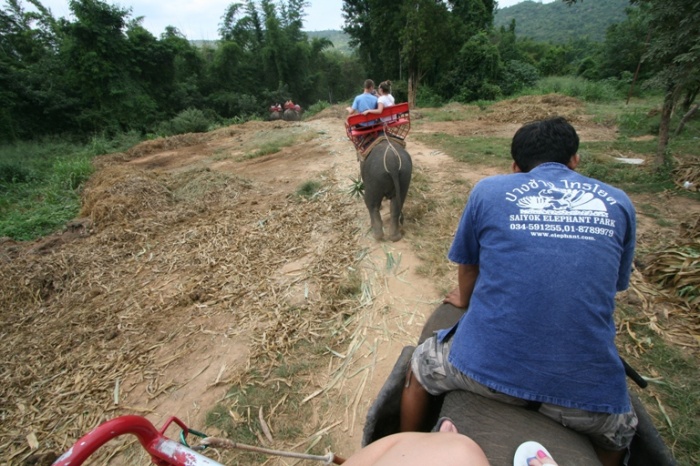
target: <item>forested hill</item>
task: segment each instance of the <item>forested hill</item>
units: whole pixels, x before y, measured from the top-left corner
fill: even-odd
[[[495,17],[495,25],[508,27],[514,18],[516,22],[516,35],[520,37],[528,37],[538,41],[554,43],[566,43],[573,39],[585,37],[593,41],[603,41],[608,27],[612,24],[621,22],[626,18],[625,9],[630,6],[629,0],[597,0],[578,2],[570,7],[563,2],[558,0],[547,4],[543,4],[532,1],[525,1],[510,7],[497,10]]]
[[[334,45],[334,49],[342,53],[347,54],[352,53],[352,48],[349,46],[350,36],[342,31],[338,30],[325,30],[321,31],[306,31],[307,36],[310,38],[325,38],[331,41]]]

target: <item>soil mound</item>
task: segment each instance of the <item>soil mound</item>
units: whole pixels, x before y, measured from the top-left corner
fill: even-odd
[[[118,223],[137,218],[148,212],[155,213],[163,210],[171,202],[171,193],[155,173],[137,169],[129,165],[116,165],[109,166],[98,172],[90,179],[83,193],[83,205],[80,216],[89,217],[97,224],[112,223]]]
[[[340,105],[333,105],[333,106],[326,108],[320,112],[305,119],[311,121],[326,118],[334,118],[345,119],[347,116],[347,112],[344,106]]]
[[[489,112],[480,119],[503,123],[525,123],[532,121],[559,116],[565,117],[569,121],[573,123],[587,122],[588,120],[582,113],[583,104],[578,99],[563,95],[555,94],[536,96],[526,96],[497,103],[490,107]]]

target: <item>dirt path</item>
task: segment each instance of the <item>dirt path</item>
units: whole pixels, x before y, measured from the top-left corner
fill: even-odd
[[[369,231],[369,216],[362,202],[358,200],[351,206],[360,242],[350,248],[364,257],[358,265],[366,289],[361,308],[349,324],[354,329],[346,347],[338,356],[329,354],[329,369],[327,375],[320,375],[308,389],[311,393],[320,392],[309,401],[318,405],[320,424],[334,426],[328,431],[337,454],[345,457],[360,448],[365,415],[404,346],[415,343],[425,320],[441,300],[441,295],[431,278],[417,272],[421,263],[413,241],[416,233],[407,226],[404,239],[398,242],[375,242]],[[264,183],[272,190],[289,191],[304,181],[321,174],[334,184],[334,189],[345,191],[353,178],[359,177],[359,166],[352,146],[345,136],[342,118],[330,117],[295,123],[293,131],[315,135],[307,144],[285,148],[279,153],[242,162],[229,159],[214,162],[202,156],[232,146],[231,138],[215,139],[203,147],[157,154],[136,159],[132,163],[153,169],[178,170],[193,164],[206,164],[210,169],[243,175]],[[199,335],[197,360],[207,360],[206,369],[198,371],[197,366],[181,361],[174,369],[191,382],[149,403],[149,417],[157,424],[162,423],[169,413],[178,413],[193,425],[204,425],[207,409],[224,395],[226,386],[212,387],[206,382],[215,378],[218,368],[234,368],[244,356],[245,346],[220,336]],[[474,182],[494,171],[471,171],[439,151],[408,139],[407,150],[411,153],[416,170],[420,170],[431,189],[436,190],[448,179],[459,177]],[[288,129],[289,123],[266,123],[267,127],[254,126],[254,131]],[[303,263],[285,265],[285,273],[292,273],[304,267]],[[386,200],[382,210],[384,221],[388,222],[389,206]],[[172,346],[162,350],[171,354]]]

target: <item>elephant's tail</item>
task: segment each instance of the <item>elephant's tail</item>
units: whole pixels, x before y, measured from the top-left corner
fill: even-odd
[[[404,200],[400,194],[401,193],[400,184],[400,179],[399,175],[402,168],[403,162],[400,152],[394,147],[390,141],[387,142],[383,156],[383,160],[385,171],[391,175],[394,186],[394,191],[398,201],[398,211],[402,212]],[[398,163],[398,168],[395,170],[390,170],[387,163],[387,158],[395,156]]]

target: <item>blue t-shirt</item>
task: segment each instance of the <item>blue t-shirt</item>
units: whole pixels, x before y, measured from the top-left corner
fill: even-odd
[[[363,93],[355,97],[354,102],[353,100],[352,108],[360,114],[366,110],[372,110],[377,108],[377,97],[371,94],[367,93]]]
[[[616,292],[627,288],[631,272],[636,230],[635,212],[631,201],[623,191],[579,174],[559,163],[545,163],[528,172],[490,177],[479,182],[472,191],[448,255],[449,259],[459,264],[479,265],[479,273],[467,312],[456,325],[449,361],[458,369],[475,380],[495,390],[518,398],[597,412],[620,413],[631,411],[624,370],[614,343],[616,330],[613,318]],[[439,338],[444,339],[451,329],[439,332]]]

